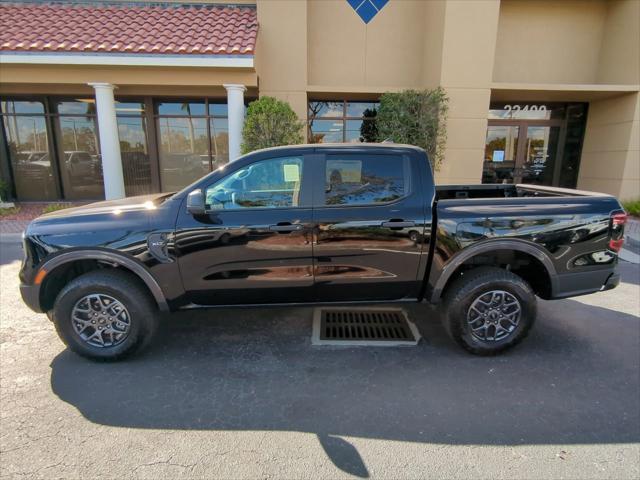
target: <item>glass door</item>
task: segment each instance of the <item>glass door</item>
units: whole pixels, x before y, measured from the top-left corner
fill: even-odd
[[[517,159],[522,161],[517,162],[518,169],[515,183],[522,183],[544,185],[555,185],[554,179],[560,127],[554,126],[538,126],[528,125],[526,128],[526,144],[523,152],[523,158]]]
[[[495,125],[490,125],[487,130],[487,134],[485,148],[485,155],[483,168],[482,183],[514,183],[514,173],[516,166],[518,147],[520,128],[519,126]]]

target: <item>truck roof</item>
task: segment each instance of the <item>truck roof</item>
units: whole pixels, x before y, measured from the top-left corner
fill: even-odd
[[[333,150],[337,149],[346,150],[365,150],[369,149],[374,150],[396,150],[400,149],[411,150],[425,153],[425,150],[417,146],[406,144],[401,144],[389,142],[382,143],[328,143],[306,144],[298,144],[265,148],[250,153],[275,151],[289,149],[329,149]]]

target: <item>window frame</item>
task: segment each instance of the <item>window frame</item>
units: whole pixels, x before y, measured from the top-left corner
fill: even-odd
[[[190,191],[199,188],[205,196],[208,189],[212,186],[222,181],[242,169],[260,162],[295,157],[300,158],[302,162],[302,180],[300,183],[299,204],[296,206],[278,207],[265,207],[230,209],[210,209],[205,207],[205,213],[209,215],[218,215],[224,213],[236,214],[242,212],[279,211],[290,210],[311,209],[313,202],[313,184],[312,177],[314,164],[318,161],[311,157],[317,157],[317,155],[297,150],[293,150],[280,155],[274,156],[272,152],[249,157],[229,163],[228,165],[233,165],[234,169],[225,168],[213,172],[199,184],[188,190]]]
[[[414,186],[415,182],[414,178],[418,178],[419,173],[416,169],[415,162],[411,160],[411,156],[404,153],[396,152],[378,152],[347,151],[343,152],[339,151],[330,151],[317,155],[320,159],[315,162],[313,174],[315,178],[322,178],[323,182],[315,182],[313,194],[313,209],[338,209],[365,208],[386,207],[400,203],[405,201],[415,194],[415,190]],[[326,164],[330,156],[339,155],[344,156],[344,160],[363,160],[364,158],[397,156],[402,159],[404,180],[406,186],[404,195],[396,199],[386,202],[359,204],[326,204]]]

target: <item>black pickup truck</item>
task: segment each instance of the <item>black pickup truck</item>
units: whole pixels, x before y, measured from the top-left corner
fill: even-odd
[[[44,215],[31,222],[24,235],[25,258],[20,274],[22,298],[32,310],[47,313],[64,342],[77,353],[95,359],[119,359],[147,343],[157,328],[159,312],[206,306],[414,301],[443,302],[445,328],[454,340],[473,354],[492,355],[520,342],[535,323],[536,298],[557,299],[611,289],[620,282],[615,269],[627,215],[614,197],[602,194],[529,185],[456,185],[436,187],[426,152],[416,147],[391,144],[355,145],[307,145],[274,148],[253,152],[211,173],[179,192],[101,202]]]

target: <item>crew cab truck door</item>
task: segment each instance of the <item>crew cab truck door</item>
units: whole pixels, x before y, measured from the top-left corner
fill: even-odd
[[[388,300],[417,297],[420,284],[418,272],[425,241],[425,212],[421,192],[421,179],[414,159],[402,153],[368,153],[363,149],[364,153],[353,153],[343,150],[327,151],[316,164],[314,190],[314,209],[313,220],[315,227],[314,264],[316,298],[320,301]]]
[[[178,218],[175,242],[182,279],[187,295],[191,302],[202,305],[298,302],[312,299],[313,292],[311,210],[308,164],[303,154],[289,154],[284,153],[280,157],[260,159],[249,163],[242,159],[228,166],[224,176],[200,188],[204,197],[204,213],[194,214],[182,208]]]

